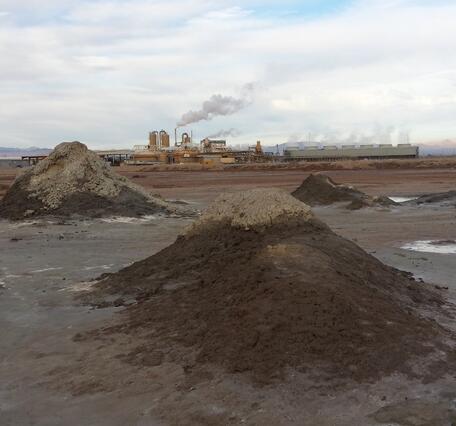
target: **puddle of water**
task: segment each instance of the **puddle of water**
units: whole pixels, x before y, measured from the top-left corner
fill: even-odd
[[[409,201],[415,200],[419,197],[388,197],[393,201],[399,203],[401,203]]]
[[[79,292],[83,292],[91,290],[92,288],[97,282],[93,281],[91,282],[80,282],[59,290],[60,291]]]
[[[13,229],[19,229],[25,227],[45,227],[49,225],[53,225],[57,224],[57,222],[49,220],[23,220],[22,222],[10,224],[10,228]]]
[[[88,271],[90,270],[94,270],[98,269],[107,270],[111,269],[114,265],[115,264],[108,264],[108,265],[90,266],[84,267],[83,269]]]
[[[49,268],[39,269],[31,271],[29,272],[32,273],[39,273],[63,269],[62,267],[51,267]]]
[[[156,219],[157,217],[153,215],[148,215],[139,218],[131,217],[114,217],[101,219],[101,221],[108,223],[125,223],[129,224],[136,223],[143,223]]]
[[[401,249],[423,252],[442,254],[456,254],[456,241],[442,241],[424,240],[422,241],[417,241],[403,245]]]

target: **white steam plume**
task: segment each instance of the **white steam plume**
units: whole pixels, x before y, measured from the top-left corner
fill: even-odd
[[[230,136],[232,137],[236,137],[240,135],[241,133],[239,130],[232,128],[228,130],[220,130],[219,132],[209,135],[208,138],[228,137]]]
[[[243,87],[240,98],[236,98],[229,96],[223,96],[219,94],[212,95],[207,101],[203,102],[201,109],[196,111],[189,111],[183,115],[177,125],[178,127],[182,127],[194,123],[205,120],[207,121],[212,119],[217,116],[224,116],[231,115],[243,109],[252,103],[253,84],[249,83]]]

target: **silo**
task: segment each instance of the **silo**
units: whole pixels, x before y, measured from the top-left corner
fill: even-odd
[[[169,135],[166,131],[162,130],[160,132],[160,144],[162,149],[165,148],[169,148],[170,144],[170,139]]]
[[[157,147],[158,141],[158,132],[156,131],[154,131],[149,133],[149,149],[152,148],[152,149]]]

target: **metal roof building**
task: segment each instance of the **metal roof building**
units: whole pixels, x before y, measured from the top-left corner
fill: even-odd
[[[380,145],[363,145],[359,146],[349,145],[344,145],[339,147],[335,146],[325,146],[321,147],[315,146],[311,146],[303,148],[293,147],[284,149],[284,160],[289,161],[295,160],[316,161],[327,160],[332,161],[336,160],[359,159],[387,159],[410,158],[416,158],[420,155],[418,146],[413,146],[409,144],[399,144],[396,146],[389,144],[382,144]]]

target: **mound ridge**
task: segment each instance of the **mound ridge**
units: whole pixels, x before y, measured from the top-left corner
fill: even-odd
[[[311,206],[322,205],[328,205],[339,202],[349,202],[347,208],[354,210],[365,207],[398,205],[394,201],[384,196],[378,197],[371,197],[355,188],[340,184],[333,181],[328,175],[320,174],[312,174],[303,181],[303,183],[291,194],[297,199]]]
[[[14,220],[19,219],[46,215],[67,216],[77,215],[88,217],[94,217],[114,215],[131,216],[138,216],[171,210],[169,205],[164,201],[151,195],[125,178],[113,172],[107,164],[83,144],[78,142],[59,144],[48,157],[18,177],[6,194],[0,205],[0,216]]]
[[[230,226],[240,228],[245,230],[265,228],[279,222],[284,218],[288,220],[291,218],[299,218],[303,220],[310,220],[314,218],[310,208],[301,202],[292,198],[285,191],[278,189],[262,189],[261,188],[242,192],[226,193],[218,197],[216,201],[204,211],[202,215],[187,231],[187,233],[196,233],[216,223],[223,222],[228,222]]]
[[[220,196],[194,226],[167,248],[114,274],[103,275],[89,298],[93,299],[108,294],[136,297],[136,303],[126,308],[123,321],[115,331],[140,336],[148,342],[125,356],[126,361],[140,364],[152,354],[180,363],[189,369],[215,364],[230,373],[247,373],[261,384],[282,378],[289,369],[305,372],[320,370],[332,376],[361,381],[371,381],[385,375],[397,372],[411,375],[426,374],[424,366],[418,374],[412,367],[414,359],[431,354],[438,345],[441,354],[446,332],[435,323],[419,315],[420,308],[438,309],[442,302],[437,293],[418,283],[408,274],[386,266],[353,243],[335,234],[302,204],[300,213],[295,200],[291,195],[275,191],[259,190]],[[251,221],[252,200],[267,208],[259,222]],[[269,212],[271,220],[263,220]]]

